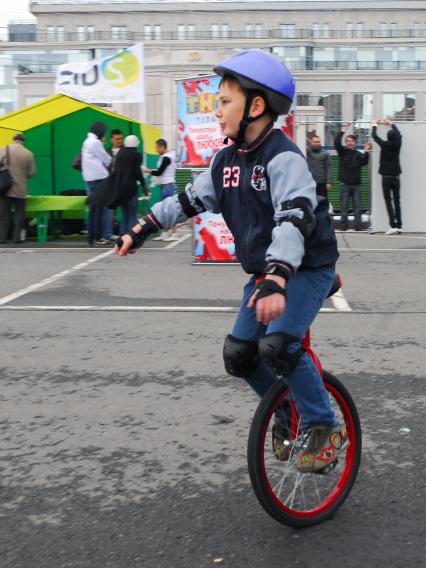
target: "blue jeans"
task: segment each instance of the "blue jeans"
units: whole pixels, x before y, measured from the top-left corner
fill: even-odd
[[[350,198],[352,198],[353,207],[354,209],[355,225],[357,229],[362,228],[361,205],[361,185],[351,185],[340,182],[341,204],[341,229],[346,230],[348,226],[348,211]]]
[[[298,271],[287,283],[287,301],[284,313],[273,320],[266,326],[256,320],[255,309],[247,309],[247,302],[256,288],[255,277],[251,278],[245,287],[241,306],[231,334],[240,339],[255,341],[268,334],[278,332],[284,332],[302,339],[315,318],[330,290],[335,276],[335,267],[324,267],[319,269]],[[299,412],[302,416],[302,426],[305,430],[311,424],[322,424],[335,425],[337,422],[321,377],[310,356],[305,352],[299,360],[295,368],[285,379],[294,398]],[[255,372],[249,376],[246,380],[259,396],[263,397],[272,384],[276,381],[277,377],[265,362],[262,360]],[[290,350],[297,350],[300,346],[300,342],[290,345]]]
[[[162,201],[168,197],[175,195],[177,192],[177,187],[175,183],[167,183],[169,184],[165,184],[160,187],[160,195]]]
[[[122,214],[120,224],[120,235],[125,233],[136,225],[137,219],[137,208],[138,202],[137,195],[136,195],[125,204],[121,206],[121,210]]]
[[[113,219],[114,211],[106,207],[102,207],[102,227],[103,225],[102,233],[102,237],[107,240],[111,240],[112,235],[112,231]]]
[[[92,243],[102,237],[107,240],[111,240],[112,233],[113,211],[105,207],[95,205],[91,205],[89,209],[88,224],[87,231],[88,229],[88,242]],[[88,196],[102,180],[94,180],[92,181],[86,181],[86,187]]]

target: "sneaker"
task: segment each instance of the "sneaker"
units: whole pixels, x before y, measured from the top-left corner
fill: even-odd
[[[166,238],[168,234],[166,232],[162,232],[159,236],[153,238],[152,240],[157,241],[162,241]]]
[[[272,427],[272,440],[273,452],[276,460],[281,462],[288,461],[291,453],[292,448],[290,432],[286,424],[279,418],[275,417],[275,421]]]
[[[307,444],[306,448],[299,453],[297,461],[297,469],[302,473],[317,473],[322,471],[335,461],[340,453],[346,449],[349,443],[345,426],[343,425],[331,426],[318,424],[310,426],[306,434]]]
[[[401,231],[397,228],[389,228],[385,233],[385,235],[392,235],[397,234]]]
[[[98,246],[105,246],[110,245],[110,242],[107,240],[102,238],[95,241],[94,244]]]
[[[179,240],[179,239],[175,234],[171,234],[162,239],[165,242],[170,242]]]
[[[397,228],[396,231],[398,231],[394,234],[401,234],[402,233],[402,229],[401,228]]]

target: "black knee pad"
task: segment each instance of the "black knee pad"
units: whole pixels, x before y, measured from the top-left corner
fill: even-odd
[[[277,332],[264,336],[259,342],[258,352],[260,356],[277,375],[287,375],[291,373],[296,366],[300,358],[303,354],[305,350],[300,346],[295,352],[288,352],[289,344],[300,343],[300,338],[291,335],[283,332]]]
[[[239,339],[229,334],[225,339],[223,350],[223,355],[225,367],[228,374],[238,377],[245,378],[247,377],[255,371],[260,361],[257,343],[253,341]]]

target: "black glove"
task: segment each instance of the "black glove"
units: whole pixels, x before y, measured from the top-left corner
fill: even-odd
[[[257,285],[256,289],[258,293],[255,298],[255,302],[262,298],[269,296],[276,293],[282,294],[285,298],[287,297],[285,288],[281,287],[278,283],[271,279],[264,279]]]

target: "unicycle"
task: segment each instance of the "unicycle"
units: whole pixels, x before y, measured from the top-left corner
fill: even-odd
[[[357,475],[361,458],[362,439],[360,421],[356,407],[348,391],[340,381],[327,371],[323,371],[319,360],[310,347],[310,334],[309,329],[303,341],[303,346],[312,358],[321,374],[338,422],[346,425],[349,442],[347,447],[326,470],[320,473],[300,473],[296,467],[297,455],[306,447],[306,437],[301,430],[301,418],[297,411],[295,402],[284,379],[279,379],[269,390],[262,399],[255,413],[250,430],[248,442],[248,467],[250,479],[255,495],[266,512],[277,521],[283,524],[297,528],[307,527],[319,523],[332,517],[349,495]],[[274,454],[272,435],[275,412],[285,407],[288,437],[285,441],[287,457],[286,461],[279,461]],[[335,293],[340,288],[340,281],[329,294]]]

